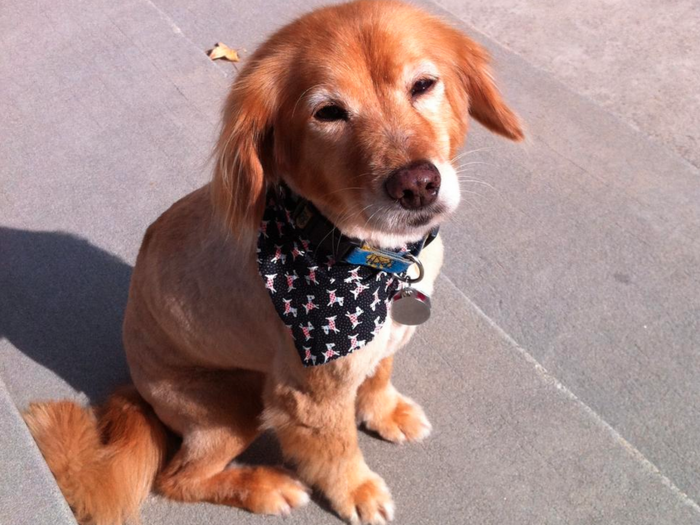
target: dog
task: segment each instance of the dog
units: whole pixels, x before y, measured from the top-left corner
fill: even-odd
[[[313,271],[261,271],[261,247],[277,225],[263,219],[268,211],[290,212],[276,197],[305,202],[332,226],[328,233],[358,240],[369,249],[382,249],[390,262],[398,246],[420,244],[421,293],[429,295],[444,258],[440,236],[428,245],[425,239],[459,204],[459,182],[452,162],[464,141],[471,116],[491,131],[517,142],[524,137],[519,119],[503,100],[489,71],[487,52],[461,32],[418,8],[391,0],[359,1],[315,10],[279,30],[251,56],[236,79],[224,107],[212,182],[179,200],[147,229],[133,272],[122,336],[133,384],[114,393],[102,407],[86,408],[67,401],[31,404],[24,419],[80,523],[112,524],[133,518],[150,489],[183,503],[203,501],[243,508],[251,512],[282,515],[309,502],[310,486],[320,491],[340,517],[353,523],[379,524],[394,519],[394,503],[385,482],[366,463],[358,446],[358,422],[392,443],[420,441],[432,430],[421,407],[391,386],[392,355],[410,339],[416,327],[392,320],[392,297],[379,297],[377,281],[394,294],[392,275],[382,270],[329,262],[344,278],[328,277],[334,286],[304,293],[302,302],[279,301],[286,310],[277,312],[276,295],[319,284],[325,261],[311,262]],[[272,428],[295,474],[279,467],[229,465],[263,431]],[[303,236],[290,236],[297,218],[281,215],[278,238],[294,247],[265,261],[284,265],[310,251]],[[325,337],[336,337],[323,353],[304,356],[300,349]],[[323,326],[298,320],[318,307],[328,308]],[[166,462],[168,433],[182,437],[180,449]],[[367,326],[367,337],[354,336],[351,329]],[[353,295],[338,292],[356,282]],[[366,303],[351,303],[365,293]]]

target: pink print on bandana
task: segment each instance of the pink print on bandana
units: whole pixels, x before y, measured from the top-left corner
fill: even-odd
[[[364,266],[351,265],[337,261],[331,253],[317,253],[314,243],[305,237],[294,223],[291,211],[296,208],[296,204],[286,196],[271,190],[258,237],[257,251],[259,272],[276,311],[286,327],[303,364],[307,366],[319,366],[357,351],[374,339],[388,316],[388,304],[398,288],[397,282],[389,273]]]

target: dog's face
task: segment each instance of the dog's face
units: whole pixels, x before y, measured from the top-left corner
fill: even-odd
[[[493,131],[516,141],[523,137],[517,117],[504,104],[488,71],[486,55],[478,45],[459,32],[414,7],[387,1],[362,1],[315,11],[281,30],[255,53],[237,80],[224,112],[224,127],[218,149],[218,164],[213,186],[215,202],[223,210],[234,230],[259,223],[266,185],[281,178],[296,192],[313,202],[343,233],[386,247],[418,239],[456,208],[459,202],[459,182],[451,162],[466,136],[469,113]]]

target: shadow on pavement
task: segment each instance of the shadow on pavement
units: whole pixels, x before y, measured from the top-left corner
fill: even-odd
[[[7,338],[18,350],[64,379],[75,389],[83,392],[94,402],[102,402],[116,386],[130,382],[122,341],[121,331],[132,267],[115,256],[74,235],[58,232],[35,232],[0,227],[0,338]],[[271,433],[264,433],[236,461],[249,464],[278,465],[284,461],[276,438]]]
[[[130,381],[121,340],[121,329],[132,267],[115,256],[74,235],[57,232],[39,232],[0,228],[0,337],[5,337],[24,354],[57,374],[77,390],[82,391],[95,401],[103,400],[115,386]]]

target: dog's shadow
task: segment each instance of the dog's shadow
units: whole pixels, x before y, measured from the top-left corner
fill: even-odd
[[[100,402],[118,384],[128,382],[128,373],[121,341],[121,327],[132,267],[117,257],[74,235],[59,232],[27,231],[2,227],[0,233],[0,337],[8,339],[12,345],[36,362],[53,371],[76,390],[84,392],[92,401]]]
[[[104,401],[116,386],[130,382],[122,341],[122,325],[132,267],[118,257],[75,235],[61,232],[31,231],[0,227],[0,338],[5,338],[16,348],[35,362],[52,371],[76,390],[84,392],[94,404]],[[275,465],[283,462],[275,436],[264,435],[238,459],[246,463]]]

